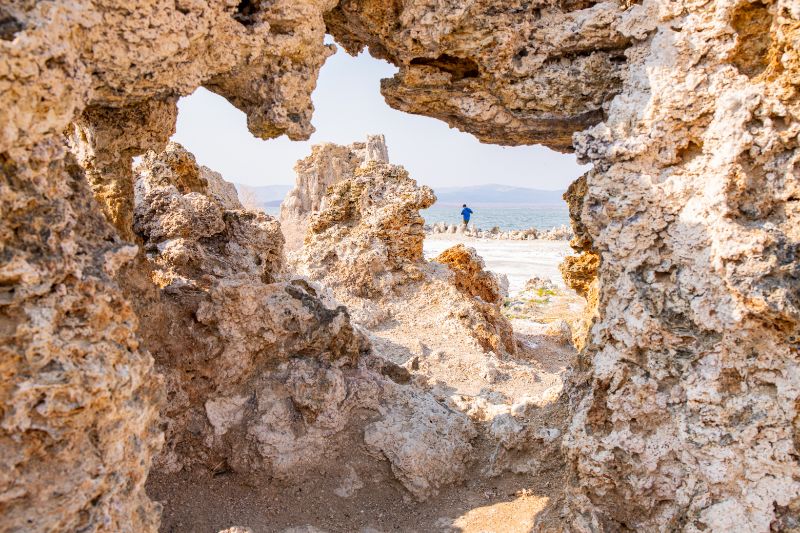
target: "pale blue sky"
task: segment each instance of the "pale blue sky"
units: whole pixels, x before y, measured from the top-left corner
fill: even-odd
[[[313,123],[317,130],[308,142],[292,142],[285,137],[264,141],[253,137],[246,128],[245,115],[220,97],[202,88],[180,100],[177,131],[173,138],[194,153],[200,163],[222,173],[226,180],[251,186],[294,183],[293,164],[310,153],[310,145],[328,141],[343,144],[365,139],[368,133],[383,133],[386,137],[391,162],[403,165],[418,182],[435,187],[464,186],[494,183],[560,191],[586,170],[577,164],[573,155],[560,154],[542,146],[503,147],[479,143],[473,136],[450,128],[441,121],[394,110],[385,103],[379,91],[379,79],[392,76],[397,68],[363,53],[355,58],[340,50],[323,65],[314,98],[315,110]]]

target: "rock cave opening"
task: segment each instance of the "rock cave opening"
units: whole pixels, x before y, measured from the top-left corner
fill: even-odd
[[[10,1],[0,8],[0,445],[0,529],[7,531],[560,531],[790,531],[800,523],[799,440],[800,197],[800,8],[791,0],[680,2],[558,2],[496,1],[416,3],[377,0],[76,2]],[[566,192],[576,253],[561,265],[564,277],[581,298],[553,309],[557,288],[534,282],[528,300],[505,306],[504,283],[470,247],[457,244],[426,257],[424,211],[436,195],[384,140],[368,131],[316,149],[298,164],[298,180],[279,219],[243,206],[234,187],[171,137],[178,119],[178,100],[204,86],[244,113],[248,130],[259,139],[308,139],[312,134],[312,93],[325,61],[336,61],[326,33],[351,55],[365,50],[394,66],[379,84],[382,97],[393,109],[438,120],[493,146],[545,145],[592,165]],[[579,311],[573,323],[544,319],[567,310]]]

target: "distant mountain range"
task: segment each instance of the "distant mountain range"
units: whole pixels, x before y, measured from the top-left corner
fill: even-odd
[[[276,207],[280,205],[289,190],[293,188],[293,185],[284,184],[261,186],[254,186],[239,184],[235,184],[240,200],[245,204],[252,204],[257,207]]]
[[[466,187],[442,187],[433,189],[438,199],[436,205],[442,206],[467,204],[477,206],[515,206],[538,205],[564,205],[563,190],[545,190],[510,186],[494,184]],[[254,186],[235,184],[241,201],[261,208],[279,206],[287,193],[294,186],[286,184],[259,186]]]
[[[434,191],[438,199],[436,205],[461,205],[465,203],[472,205],[496,206],[500,205],[511,206],[540,205],[563,205],[564,201],[562,197],[564,190],[544,190],[493,184],[466,187],[445,187],[435,188]]]

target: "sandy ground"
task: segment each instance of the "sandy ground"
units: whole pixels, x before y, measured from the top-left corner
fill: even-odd
[[[424,248],[425,258],[432,259],[449,247],[461,243],[474,248],[483,258],[488,269],[509,276],[509,289],[512,296],[523,288],[527,280],[534,275],[549,279],[558,286],[564,286],[558,267],[565,257],[573,253],[567,241],[552,241],[542,240],[522,241],[479,239],[453,234],[437,234],[425,236]]]

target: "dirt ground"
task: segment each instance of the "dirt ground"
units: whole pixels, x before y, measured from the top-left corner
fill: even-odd
[[[287,480],[229,472],[215,473],[201,468],[168,476],[152,473],[147,486],[150,497],[163,505],[162,533],[214,533],[235,526],[250,528],[254,532],[420,532],[507,533],[559,530],[558,522],[533,524],[544,509],[553,508],[545,515],[557,517],[567,479],[559,438],[523,452],[526,457],[511,457],[510,467],[491,470],[489,458],[496,457],[498,443],[489,436],[493,418],[511,410],[514,404],[526,398],[538,398],[545,403],[525,424],[564,435],[567,421],[566,396],[560,393],[575,351],[552,323],[581,313],[576,295],[561,288],[545,298],[509,299],[504,310],[514,325],[517,353],[513,356],[484,353],[473,340],[460,337],[448,329],[430,296],[409,294],[399,298],[388,320],[368,332],[376,354],[410,370],[412,378],[410,385],[430,391],[441,404],[467,414],[478,429],[473,460],[463,483],[450,486],[423,502],[416,502],[395,477],[386,458],[371,455],[364,444],[363,428],[379,415],[372,412],[356,413],[348,428],[330,442],[322,465]],[[535,467],[515,467],[514,459],[524,459]],[[419,314],[419,306],[427,306],[432,312]]]

